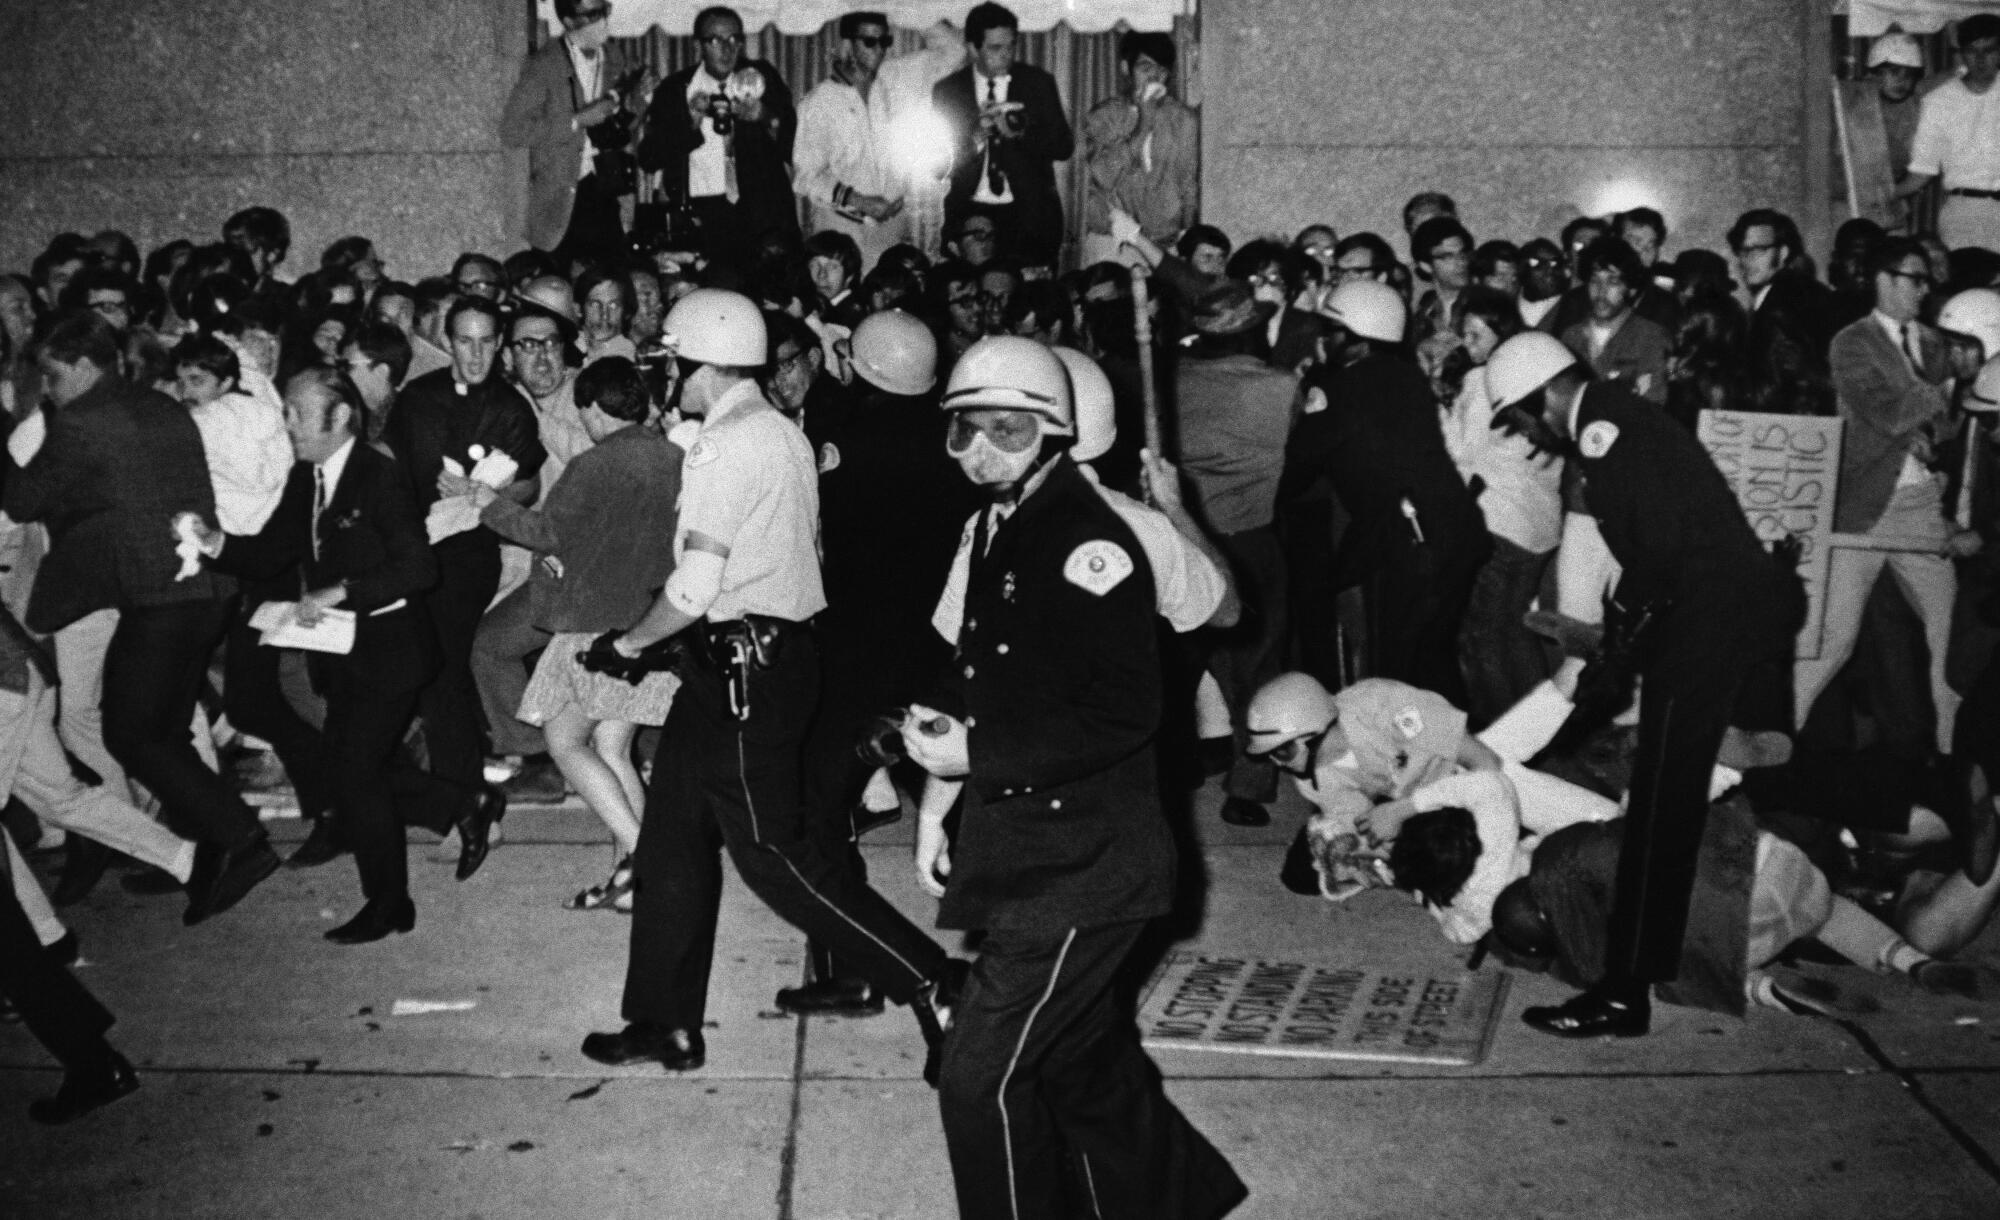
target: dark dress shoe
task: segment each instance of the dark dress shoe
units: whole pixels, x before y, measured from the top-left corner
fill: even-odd
[[[836,977],[817,981],[800,986],[780,989],[776,996],[776,1007],[785,1013],[801,1016],[827,1015],[856,1017],[877,1015],[884,1011],[884,997],[865,980]]]
[[[686,1071],[700,1068],[705,1063],[705,1042],[700,1032],[635,1022],[617,1033],[599,1032],[588,1034],[581,1045],[582,1053],[593,1061],[610,1066],[625,1066],[650,1060],[660,1062],[667,1070]]]
[[[502,819],[507,807],[507,796],[497,785],[485,784],[471,812],[460,818],[456,825],[461,840],[461,851],[455,874],[457,881],[467,881],[481,866],[489,853],[491,828]]]
[[[1270,811],[1266,805],[1246,798],[1230,797],[1225,800],[1220,812],[1221,819],[1229,824],[1246,827],[1266,827],[1271,821]]]
[[[80,946],[74,931],[67,931],[58,940],[44,947],[44,951],[55,963],[64,967],[73,966],[80,958]]]
[[[392,933],[407,933],[413,930],[415,922],[414,903],[405,896],[397,899],[370,899],[352,920],[325,933],[323,938],[336,944],[353,945],[374,942],[385,938]]]
[[[137,1090],[139,1082],[131,1064],[116,1052],[107,1049],[105,1062],[87,1069],[69,1068],[55,1096],[30,1102],[28,1115],[36,1122],[51,1125],[68,1123]]]
[[[195,864],[188,883],[190,902],[183,916],[184,925],[193,926],[232,907],[280,866],[280,860],[264,838],[260,837],[233,849],[219,849],[208,843],[197,844]]]
[[[1315,865],[1309,835],[1302,827],[1288,849],[1280,871],[1280,882],[1288,891],[1305,896],[1318,896],[1322,893],[1318,871]]]
[[[1965,833],[1963,837],[1963,872],[1974,885],[1983,887],[1991,879],[2000,860],[2000,807],[1995,806],[1999,797],[1988,797],[1974,802],[1967,808]]]
[[[88,897],[109,866],[115,854],[111,848],[81,835],[72,834],[69,839],[65,861],[50,901],[57,907],[70,906]]]
[[[186,887],[165,870],[148,868],[143,870],[124,874],[120,879],[120,887],[127,893],[140,896],[155,896],[178,892]],[[200,861],[200,848],[198,844],[196,860]]]
[[[969,979],[972,963],[956,958],[949,959],[943,971],[920,988],[910,1002],[911,1010],[916,1017],[927,1046],[923,1075],[925,1082],[935,1089],[939,1084],[942,1054],[946,1035],[951,1025],[952,1013]]]
[[[1558,1037],[1577,1039],[1603,1037],[1633,1037],[1645,1035],[1650,1029],[1650,1002],[1644,990],[1614,992],[1600,987],[1583,992],[1560,1005],[1532,1007],[1523,1012],[1523,1021],[1530,1026]]]
[[[301,869],[323,865],[346,853],[348,849],[341,841],[332,818],[323,816],[312,820],[312,826],[307,837],[284,862],[289,869]]]

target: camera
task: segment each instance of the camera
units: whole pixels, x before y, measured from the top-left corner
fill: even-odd
[[[724,93],[710,94],[707,100],[708,113],[717,136],[727,136],[732,133],[734,124],[734,113],[731,99]]]

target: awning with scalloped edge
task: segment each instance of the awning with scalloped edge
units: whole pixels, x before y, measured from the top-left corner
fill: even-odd
[[[851,10],[882,11],[896,28],[925,30],[942,21],[961,26],[972,0],[761,0],[731,4],[750,32],[775,24],[783,34],[810,35]],[[1197,0],[1005,0],[1027,31],[1042,31],[1063,23],[1077,32],[1102,32],[1122,24],[1140,30],[1169,30],[1176,16],[1194,14]],[[691,33],[694,17],[708,5],[704,0],[614,0],[610,30],[614,37],[637,37],[656,25],[673,34]],[[543,0],[544,12],[552,16],[552,5]]]

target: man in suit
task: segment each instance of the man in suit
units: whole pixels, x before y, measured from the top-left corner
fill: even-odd
[[[1952,557],[1969,553],[1977,535],[1961,537],[1947,518],[1941,478],[1929,468],[1933,446],[1949,414],[1948,360],[1941,335],[1919,319],[1929,282],[1924,251],[1913,239],[1894,238],[1872,259],[1875,308],[1834,337],[1831,352],[1833,380],[1844,428],[1835,530],[1896,539],[1899,550],[1836,549],[1829,564],[1820,655],[1795,663],[1795,711],[1802,725],[1814,702],[1852,654],[1871,592],[1885,566],[1925,624],[1939,754],[1950,754],[1959,696],[1945,679],[1957,582]]]
[[[1742,214],[1726,235],[1745,289],[1751,296],[1751,324],[1745,349],[1752,372],[1796,361],[1823,378],[1827,371],[1827,353],[1835,327],[1832,292],[1815,278],[1797,225],[1788,215],[1762,207]]]
[[[954,131],[955,149],[945,205],[947,227],[955,231],[967,214],[982,213],[991,216],[999,226],[1002,254],[1024,267],[1053,269],[1059,257],[1065,228],[1053,165],[1072,156],[1075,140],[1052,75],[1015,60],[1019,23],[1014,13],[997,3],[980,3],[968,13],[965,36],[972,62],[935,85],[932,103]]]
[[[337,825],[356,858],[366,902],[358,916],[324,935],[339,945],[365,943],[412,929],[416,913],[408,892],[403,826],[421,825],[442,835],[456,826],[461,838],[458,880],[468,879],[486,856],[489,830],[501,807],[498,794],[398,765],[394,759],[425,684],[437,667],[437,655],[415,598],[439,578],[416,499],[396,462],[360,440],[365,412],[359,392],[342,372],[315,367],[293,377],[285,388],[286,425],[298,457],[274,515],[256,536],[227,536],[204,526],[200,546],[219,568],[266,576],[296,570],[300,593],[295,620],[312,628],[334,607],[346,608],[357,617],[354,644],[347,654],[314,654],[316,675],[328,701],[322,748],[333,783]]]
[[[699,226],[703,251],[710,259],[748,264],[767,240],[795,247],[799,240],[797,210],[789,173],[798,121],[793,99],[776,68],[763,60],[744,58],[744,26],[732,9],[711,6],[697,15],[693,33],[700,50],[700,61],[669,76],[653,94],[637,154],[642,168],[662,171],[669,203],[689,208]]]
[[[183,573],[168,524],[185,513],[212,524],[214,500],[202,438],[187,410],[163,395],[131,386],[119,376],[121,346],[115,329],[89,311],[67,316],[52,329],[37,355],[55,416],[31,415],[10,439],[4,509],[17,521],[48,521],[52,540],[31,599],[29,624],[57,625],[104,607],[118,610],[118,623],[105,654],[102,712],[105,745],[119,764],[160,799],[170,825],[198,841],[184,920],[190,926],[236,903],[279,864],[259,820],[227,781],[201,761],[189,730],[203,673],[227,623],[231,581],[206,572]]]
[[[1559,337],[1579,358],[1588,361],[1599,380],[1621,382],[1647,401],[1664,405],[1667,393],[1666,367],[1673,340],[1661,326],[1637,314],[1633,304],[1648,285],[1645,264],[1630,246],[1618,238],[1602,238],[1584,250],[1579,259],[1579,274],[1589,302],[1588,316],[1567,328]]]
[[[611,260],[624,253],[625,239],[616,189],[597,173],[597,157],[586,132],[612,119],[624,102],[610,84],[603,47],[608,34],[609,0],[556,0],[555,9],[565,31],[561,38],[549,40],[531,53],[513,87],[501,122],[502,143],[528,150],[527,240],[536,248],[553,251],[560,260]]]

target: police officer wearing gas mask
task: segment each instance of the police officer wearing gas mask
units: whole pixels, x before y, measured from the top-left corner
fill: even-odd
[[[1111,985],[1147,921],[1169,910],[1174,866],[1172,841],[1160,804],[1154,746],[1163,707],[1153,574],[1137,537],[1068,457],[1075,433],[1071,383],[1060,359],[1033,340],[996,335],[973,345],[955,366],[942,405],[951,418],[946,448],[992,502],[970,518],[934,624],[957,648],[934,706],[913,706],[903,736],[909,755],[933,775],[922,804],[916,864],[922,885],[941,898],[939,926],[986,933],[945,1042],[939,1097],[961,1217],[1062,1216],[1089,1182],[1101,1215],[1219,1217],[1247,1194],[1231,1167],[1167,1100]],[[944,813],[961,793],[965,802],[955,844],[946,847]]]

